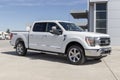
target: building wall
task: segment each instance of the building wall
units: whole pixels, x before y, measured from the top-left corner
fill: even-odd
[[[106,18],[107,14],[107,12],[106,5],[107,7],[106,3],[108,2],[101,0],[94,0],[95,1],[94,3],[93,0],[90,0],[93,2],[91,2],[89,4],[89,31],[92,32],[106,33],[108,32],[106,31],[107,29],[106,30],[107,24],[107,16]]]
[[[108,5],[108,33],[111,37],[112,41],[111,39],[112,42],[112,45],[120,46],[120,0],[109,0]]]
[[[119,46],[120,46],[120,0],[90,0],[89,5],[89,29],[91,32],[95,32],[95,28],[96,22],[95,21],[96,17],[95,19],[96,14],[94,13],[95,11],[94,6],[96,5],[92,5],[96,3],[107,2],[107,35],[108,33],[111,37],[111,39],[112,45]]]

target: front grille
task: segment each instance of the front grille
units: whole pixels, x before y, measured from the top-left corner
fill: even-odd
[[[110,42],[110,38],[100,38],[100,46],[109,46],[111,41]]]

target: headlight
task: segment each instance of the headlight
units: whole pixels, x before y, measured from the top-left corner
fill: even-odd
[[[85,40],[89,46],[95,46],[95,38],[93,37],[86,37]]]
[[[94,46],[99,45],[100,41],[99,43],[99,38],[97,37],[86,37],[85,40],[89,46]]]

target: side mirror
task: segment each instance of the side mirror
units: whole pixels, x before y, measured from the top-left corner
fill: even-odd
[[[56,26],[53,26],[52,29],[54,31],[58,30],[57,29]]]
[[[55,25],[54,27],[53,25],[52,30],[50,30],[50,33],[58,35],[61,35],[61,32],[58,30],[57,29]]]

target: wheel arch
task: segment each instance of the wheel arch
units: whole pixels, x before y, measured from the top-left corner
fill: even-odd
[[[65,54],[67,54],[67,51],[70,46],[75,45],[79,45],[83,50],[85,54],[85,50],[83,46],[83,45],[78,42],[74,41],[70,42],[69,42],[66,47],[65,50]]]
[[[16,47],[19,42],[23,42],[25,46],[24,40],[22,38],[18,38],[15,43],[15,49]]]

